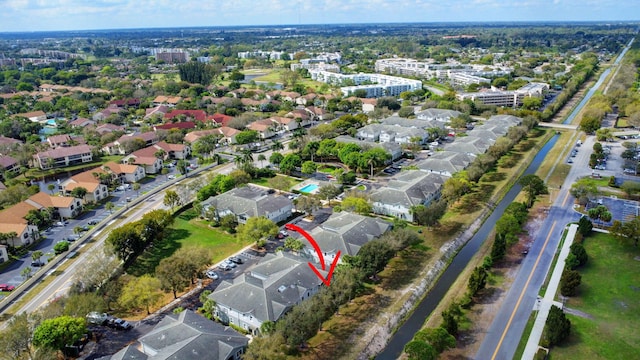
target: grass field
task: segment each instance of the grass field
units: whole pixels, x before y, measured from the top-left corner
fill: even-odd
[[[640,352],[640,277],[640,249],[628,243],[622,243],[607,234],[596,233],[585,240],[585,247],[589,256],[589,261],[585,267],[579,270],[582,276],[582,283],[577,297],[569,299],[566,306],[590,314],[593,319],[567,315],[572,323],[571,334],[563,346],[554,347],[551,352],[551,359],[637,359]]]
[[[168,235],[163,241],[156,244],[143,253],[128,270],[128,273],[137,276],[145,274],[153,274],[156,266],[162,259],[168,257],[181,247],[201,247],[207,249],[213,249],[213,263],[220,261],[238,251],[248,244],[239,242],[235,237],[224,232],[218,228],[211,228],[208,223],[198,218],[192,209],[188,209],[176,216],[175,222],[169,231]]]

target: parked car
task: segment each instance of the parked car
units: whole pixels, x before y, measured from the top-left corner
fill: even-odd
[[[112,328],[114,328],[120,330],[130,330],[133,326],[128,322],[122,319],[116,318],[108,318],[106,322],[106,325]]]
[[[175,175],[171,174],[166,177],[171,180],[174,179],[175,179]]]
[[[232,267],[227,263],[225,262],[218,265],[218,269],[222,270],[223,271],[228,271],[232,270]]]
[[[88,225],[96,225],[101,221],[97,219],[96,219],[92,219],[88,221]]]
[[[115,319],[114,321],[115,327],[116,329],[123,330],[130,330],[133,326],[128,322],[122,319]]]
[[[35,260],[37,261],[32,261],[31,266],[34,267],[41,267],[45,265],[45,263],[41,260]]]
[[[232,268],[236,268],[237,266],[237,264],[236,263],[231,261],[229,259],[224,262],[229,265]]]
[[[54,224],[57,227],[64,227],[67,223],[68,225],[68,221],[59,221]]]
[[[132,198],[131,197],[127,197],[126,200],[126,202],[131,202],[132,200]]]
[[[110,318],[108,314],[104,313],[94,312],[90,312],[90,313],[86,315],[87,322],[90,324],[99,325],[105,325],[108,319]]]
[[[243,264],[244,262],[242,258],[235,256],[231,257],[227,260],[229,261],[236,264]]]
[[[211,270],[207,270],[205,273],[206,276],[211,279],[216,280],[220,277],[219,276],[215,271],[210,269]]]
[[[14,290],[15,288],[15,286],[6,284],[0,284],[0,291],[4,291],[9,292]]]
[[[73,242],[79,239],[80,237],[80,236],[76,234],[71,234],[73,235],[69,235],[66,239],[67,241],[72,242]]]

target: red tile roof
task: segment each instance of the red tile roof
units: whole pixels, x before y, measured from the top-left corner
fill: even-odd
[[[198,121],[205,122],[207,118],[205,111],[201,110],[171,110],[171,111],[165,114],[164,117],[166,119],[172,119],[177,116],[181,115],[185,115],[188,118],[190,118]]]
[[[164,124],[160,125],[154,125],[155,129],[161,129],[165,130],[176,129],[192,129],[196,127],[196,125],[194,122],[186,121],[185,122],[169,123]]]

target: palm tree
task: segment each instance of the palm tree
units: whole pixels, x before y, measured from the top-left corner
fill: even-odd
[[[271,146],[271,150],[276,151],[283,150],[284,148],[283,144],[279,141],[278,140],[274,140]]]
[[[55,189],[56,185],[54,184],[49,184],[48,183],[47,188],[51,193],[53,196],[54,191],[53,190]]]
[[[267,160],[266,159],[265,155],[264,154],[260,154],[258,157],[258,161],[260,161],[260,166],[263,167],[264,167],[263,165],[263,161]]]
[[[253,155],[252,151],[248,149],[244,149],[242,152],[242,156],[243,162],[244,164],[251,163],[254,161]]]
[[[105,205],[105,209],[107,209],[112,215],[113,208],[114,210],[115,206],[112,202],[107,202]]]

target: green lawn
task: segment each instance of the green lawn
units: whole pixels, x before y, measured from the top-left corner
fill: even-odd
[[[585,242],[585,247],[589,256],[589,261],[585,267],[579,270],[582,275],[582,281],[578,296],[569,300],[565,306],[579,310],[591,315],[594,319],[588,319],[571,315],[567,315],[572,323],[571,335],[564,345],[552,348],[551,359],[637,359],[640,352],[640,284],[640,261],[635,259],[640,255],[640,249],[628,243],[622,243],[609,235],[598,233],[587,238]]]
[[[128,272],[133,275],[138,276],[148,273],[153,273],[156,266],[162,259],[171,255],[177,250],[182,247],[200,247],[209,249],[213,249],[213,256],[212,263],[217,262],[229,256],[238,251],[248,244],[239,242],[235,237],[224,232],[218,228],[210,228],[207,222],[200,220],[192,209],[188,209],[177,215],[174,224],[170,230],[165,240],[154,245],[154,246],[143,253],[129,269]]]

